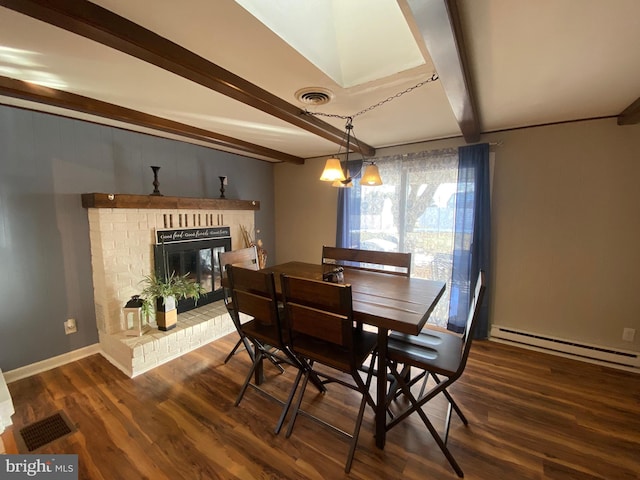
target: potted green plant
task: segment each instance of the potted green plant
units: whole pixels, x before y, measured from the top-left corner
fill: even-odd
[[[143,300],[142,310],[145,315],[149,315],[153,307],[155,307],[156,317],[156,322],[159,330],[166,331],[175,327],[177,323],[177,311],[176,304],[177,300],[185,298],[193,298],[196,302],[204,291],[200,284],[188,278],[188,273],[183,276],[177,275],[173,272],[169,275],[164,275],[152,274],[145,277],[142,282],[145,286],[139,297]]]

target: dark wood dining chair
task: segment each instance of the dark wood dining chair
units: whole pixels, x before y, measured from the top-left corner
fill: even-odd
[[[335,247],[327,246],[323,246],[322,253],[322,264],[325,271],[338,266],[345,268],[359,269],[409,277],[411,272],[412,253],[377,251]]]
[[[255,270],[259,269],[257,250],[255,246],[251,247],[221,252],[218,253],[219,266],[222,277],[226,279],[226,265],[232,265],[240,266],[248,269]],[[248,353],[253,363],[255,359],[253,348],[241,329],[241,321],[232,301],[230,288],[223,286],[223,297],[225,305],[230,316],[239,335],[239,339],[224,361],[225,365],[229,361],[242,345]]]
[[[402,334],[389,337],[387,355],[390,368],[396,386],[409,401],[411,406],[397,414],[387,423],[387,430],[391,429],[413,413],[418,414],[452,467],[460,478],[465,475],[446,445],[450,426],[452,408],[464,424],[468,426],[468,421],[455,401],[447,390],[463,373],[466,366],[475,327],[486,288],[484,272],[481,270],[477,279],[467,319],[465,330],[462,335],[434,330],[424,330],[418,335],[408,335]],[[445,395],[448,403],[444,435],[441,437],[421,407],[441,393]],[[411,388],[420,379],[424,380],[417,397],[412,393]],[[412,368],[422,372],[407,382]],[[387,400],[391,402],[397,395],[395,389],[391,389]],[[431,377],[435,384],[425,392],[426,384]]]
[[[339,266],[343,268],[364,270],[409,277],[411,273],[412,253],[407,253],[365,250],[359,249],[323,246],[322,253],[322,258],[323,272],[327,272]],[[365,372],[372,370],[376,377],[378,373],[374,365],[375,363],[372,359],[362,367]],[[358,325],[359,328],[365,328],[361,325]]]
[[[377,334],[354,328],[352,304],[352,293],[350,285],[331,283],[290,276],[282,274],[281,281],[285,314],[289,331],[289,341],[294,354],[307,360],[312,367],[319,364],[329,368],[321,371],[314,369],[310,372],[305,372],[301,390],[293,409],[286,437],[290,437],[299,412],[306,415],[351,439],[350,447],[345,467],[345,473],[350,471],[366,406],[368,404],[375,410],[375,404],[369,392],[373,372],[368,372],[364,381],[359,371],[365,359],[374,354],[377,343]],[[314,371],[324,384],[335,383],[359,392],[362,396],[353,434],[340,430],[327,421],[309,414],[301,409],[302,402],[310,376]],[[346,376],[339,377],[340,372],[351,375],[352,382],[345,380]],[[337,373],[329,373],[330,369]]]
[[[310,368],[292,353],[284,337],[285,332],[281,321],[279,303],[276,295],[274,273],[248,269],[228,264],[226,268],[229,286],[231,290],[231,296],[236,312],[251,316],[252,319],[241,324],[240,328],[244,336],[255,345],[255,353],[254,360],[236,400],[235,405],[239,405],[250,385],[283,405],[283,409],[275,429],[277,435],[280,431],[290,407],[303,373]],[[281,368],[281,364],[288,364],[297,369],[297,375],[287,399],[283,401],[263,389],[256,383],[251,382],[257,369],[262,368],[263,359],[268,359],[275,365]]]

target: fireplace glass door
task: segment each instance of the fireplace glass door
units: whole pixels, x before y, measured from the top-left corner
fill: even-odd
[[[222,299],[223,295],[221,281],[221,273],[218,261],[218,252],[231,250],[231,241],[228,237],[210,240],[174,243],[154,246],[156,275],[174,274],[182,276],[186,275],[191,279],[201,284],[205,292],[196,303],[191,299],[181,299],[178,303],[178,312],[187,311],[196,307]],[[168,272],[165,272],[165,266],[163,260],[163,254],[167,257]]]

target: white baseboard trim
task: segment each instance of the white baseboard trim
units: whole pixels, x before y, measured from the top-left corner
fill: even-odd
[[[61,355],[15,369],[4,373],[5,382],[10,383],[52,369],[97,353],[101,353],[101,348],[99,342]]]
[[[624,350],[584,343],[580,343],[575,341],[498,325],[493,325],[491,329],[490,340],[502,343],[515,345],[532,350],[548,353],[568,358],[572,358],[586,362],[634,372],[638,373],[640,368],[640,352]]]

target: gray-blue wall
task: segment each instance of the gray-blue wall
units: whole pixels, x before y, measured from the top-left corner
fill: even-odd
[[[87,211],[82,207],[80,194],[93,192],[108,193],[148,194],[153,191],[151,165],[159,165],[159,188],[163,195],[218,198],[220,185],[218,176],[225,175],[229,178],[225,194],[226,198],[253,199],[261,201],[261,208],[256,214],[256,226],[268,252],[274,252],[274,197],[272,164],[198,146],[52,115],[9,107],[0,106],[0,269],[0,369],[7,371],[90,345],[98,341],[94,307]],[[72,316],[78,322],[78,333],[65,336],[63,322]]]

